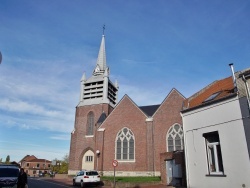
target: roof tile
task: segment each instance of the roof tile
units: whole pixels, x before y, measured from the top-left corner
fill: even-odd
[[[234,93],[234,85],[232,77],[227,77],[227,78],[220,80],[218,80],[212,83],[184,101],[183,109],[185,110],[188,109],[193,108],[211,101],[216,101],[220,99],[224,98]],[[216,93],[219,93],[215,97],[210,100],[206,100],[212,95]]]

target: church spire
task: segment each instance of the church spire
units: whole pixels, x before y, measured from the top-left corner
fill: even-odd
[[[96,66],[91,77],[87,79],[85,73],[83,75],[81,79],[81,85],[80,92],[81,90],[80,96],[80,100],[78,106],[92,105],[99,104],[107,104],[113,107],[116,105],[117,101],[117,97],[119,86],[118,88],[118,83],[114,84],[113,84],[109,78],[109,68],[106,64],[105,42],[105,38],[104,33],[105,26],[103,29],[103,33],[99,52],[97,60]]]
[[[102,39],[100,47],[98,56],[95,71],[94,69],[93,75],[99,75],[104,73],[107,67],[106,62],[106,57],[105,42],[105,36],[103,33],[102,38]]]

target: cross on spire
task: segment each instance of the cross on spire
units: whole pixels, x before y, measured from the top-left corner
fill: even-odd
[[[104,36],[105,25],[104,23],[103,28],[103,34]]]

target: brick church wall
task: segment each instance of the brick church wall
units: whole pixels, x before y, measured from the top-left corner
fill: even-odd
[[[92,136],[94,137],[86,137],[86,133],[87,127],[86,129],[87,121],[87,117],[88,113],[92,111],[94,114],[94,122],[97,122],[103,111],[107,114],[108,114],[111,109],[108,104],[99,104],[97,105],[80,106],[76,108],[75,125],[75,130],[73,134],[70,136],[72,137],[70,147],[69,165],[69,169],[77,171],[82,169],[81,164],[82,166],[82,159],[85,152],[90,149],[91,150],[95,153],[96,150],[95,145],[95,135]]]
[[[147,144],[146,142],[147,149],[146,153],[147,163],[147,169],[148,171],[152,171],[153,173],[154,169],[154,151],[153,153],[154,149],[154,136],[153,131],[154,133],[153,129],[154,131],[153,123],[152,119],[150,119],[146,121],[146,131],[147,131],[146,133],[147,137],[146,135],[146,140]]]
[[[154,121],[154,136],[155,156],[155,165],[156,171],[160,171],[160,153],[166,152],[167,150],[167,144],[166,139],[169,128],[176,123],[182,125],[182,120],[180,115],[180,111],[182,107],[182,104],[184,100],[183,96],[179,94],[176,90],[172,90],[172,91],[163,102],[161,106],[159,108],[154,116],[153,115]]]
[[[162,170],[160,154],[167,151],[166,138],[169,128],[176,123],[182,125],[182,122],[180,112],[184,98],[179,92],[173,89],[166,98],[161,105],[152,118],[144,114],[140,109],[126,94],[113,111],[108,104],[93,105],[77,107],[76,112],[75,131],[72,135],[70,150],[70,161],[69,170],[81,170],[83,154],[89,149],[95,153],[97,149],[101,152],[99,156],[95,155],[95,168],[104,173],[107,173],[103,175],[112,175],[114,169],[111,162],[116,158],[115,153],[115,144],[117,133],[125,127],[130,128],[135,137],[135,161],[118,161],[119,163],[116,168],[117,176],[131,176],[139,175],[143,176],[148,175],[160,175]],[[94,112],[95,116],[95,123],[98,119],[103,111],[104,110],[108,116],[108,112],[112,111],[105,121],[100,125],[97,124],[95,128],[96,130],[93,137],[85,137],[86,133],[87,116],[90,111]]]
[[[146,117],[140,109],[126,96],[119,104],[100,128],[105,128],[104,139],[104,151],[103,156],[104,154],[103,169],[105,171],[113,171],[112,160],[115,159],[115,142],[117,134],[122,128],[126,127],[130,129],[133,133],[135,137],[135,162],[119,162],[118,166],[115,171],[147,171],[147,164],[146,149],[147,151],[146,142],[146,122],[145,124]]]

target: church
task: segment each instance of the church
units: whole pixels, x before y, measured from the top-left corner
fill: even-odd
[[[69,159],[69,166],[68,175],[74,175],[80,170],[85,169],[89,170],[94,169],[98,171],[104,176],[113,176],[114,172],[114,167],[116,172],[116,176],[160,176],[163,183],[180,185],[185,183],[185,176],[184,141],[182,123],[182,119],[180,113],[185,98],[177,89],[173,88],[166,96],[162,103],[145,106],[138,106],[126,93],[119,102],[117,98],[119,87],[117,81],[112,82],[109,77],[109,68],[106,61],[105,36],[102,35],[101,43],[97,60],[96,65],[90,78],[86,78],[85,72],[80,81],[80,97],[79,102],[76,107],[74,128],[71,133],[71,137]],[[112,166],[113,160],[117,161],[117,167]]]

